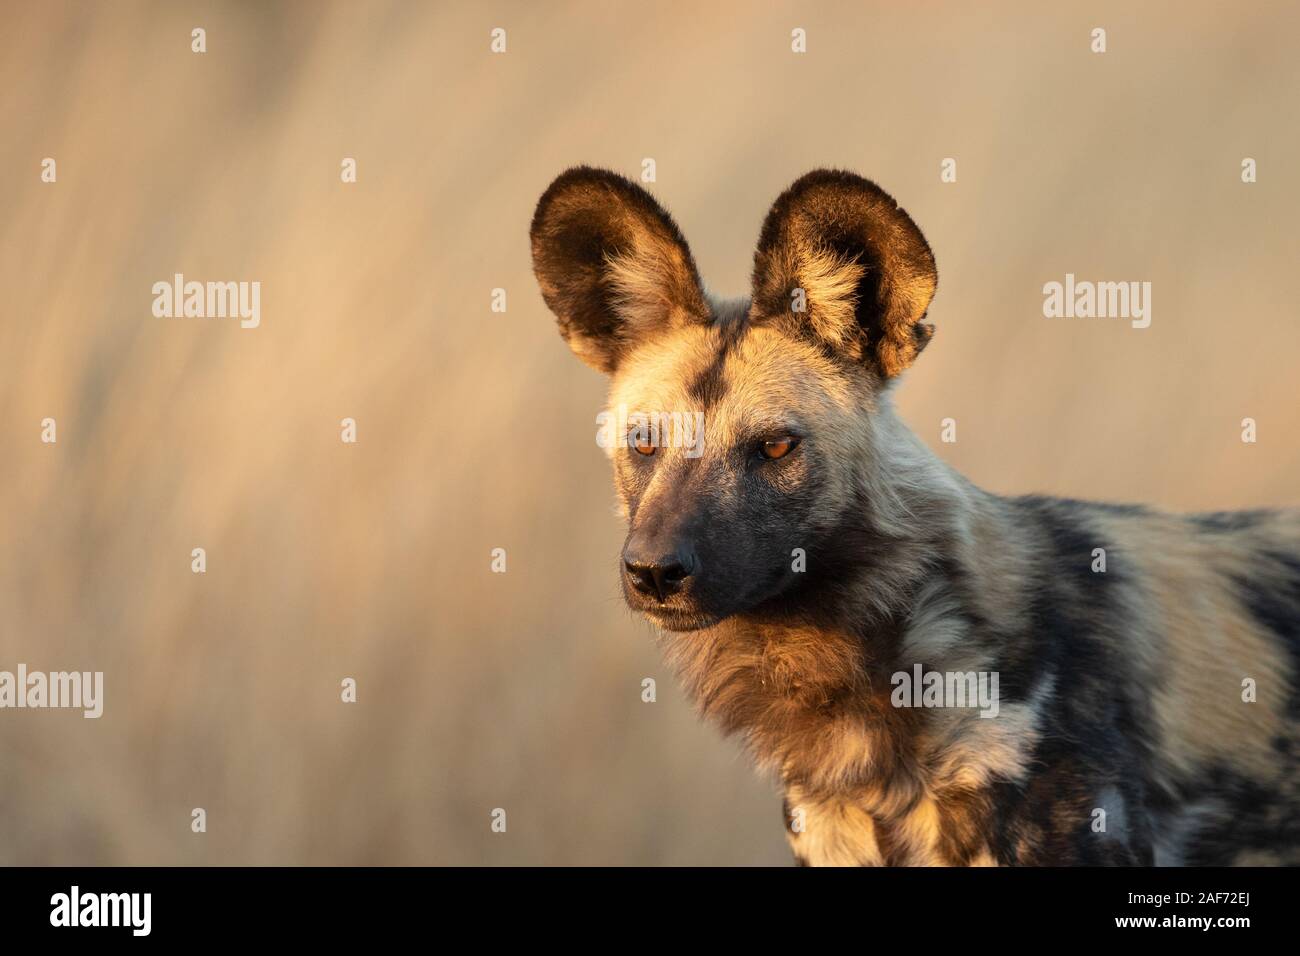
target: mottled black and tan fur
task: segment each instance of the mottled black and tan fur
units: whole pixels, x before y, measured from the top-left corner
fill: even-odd
[[[663,627],[665,652],[704,714],[746,740],[758,763],[780,777],[795,857],[807,864],[1207,864],[1296,862],[1300,857],[1296,671],[1300,629],[1300,516],[1280,510],[1176,517],[1139,507],[987,494],[953,472],[908,431],[891,406],[891,386],[933,337],[925,318],[938,279],[930,247],[909,217],[877,185],[845,171],[810,172],[777,199],[760,233],[750,301],[719,303],[705,292],[690,252],[673,220],[641,187],[611,172],[576,167],[555,180],[538,204],[531,232],[536,275],[564,337],[580,359],[611,376],[610,408],[704,413],[705,444],[697,457],[671,445],[611,448],[619,498],[629,525],[622,575],[627,602]],[[970,708],[902,708],[891,705],[891,676],[919,664],[929,671],[998,673],[1001,708],[991,720]],[[1106,571],[1094,570],[1098,548],[1106,550]]]

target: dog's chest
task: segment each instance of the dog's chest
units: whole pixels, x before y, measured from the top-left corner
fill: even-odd
[[[885,794],[867,790],[853,796],[815,797],[804,794],[797,787],[789,789],[786,799],[787,838],[799,864],[813,866],[989,866],[998,864],[989,848],[978,836],[967,811],[924,797],[904,809],[889,804],[899,802]]]

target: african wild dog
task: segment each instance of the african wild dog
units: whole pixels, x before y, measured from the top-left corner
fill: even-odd
[[[1142,508],[1038,497],[1002,498],[979,490],[947,467],[908,431],[891,407],[890,387],[929,342],[935,328],[923,321],[937,284],[933,254],[913,221],[877,185],[845,171],[810,172],[778,198],[760,231],[750,301],[719,303],[704,291],[689,249],[669,215],[642,188],[611,172],[579,167],[562,174],[542,196],[530,229],[535,272],[564,338],[581,360],[612,377],[611,408],[705,412],[705,442],[695,457],[639,428],[610,452],[628,528],[621,573],[626,602],[665,629],[665,651],[704,714],[745,738],[759,763],[780,775],[795,858],[807,864],[1215,864],[1300,861],[1295,674],[1300,628],[1300,513],[1260,511],[1177,517]],[[1001,708],[991,720],[972,708],[903,708],[891,705],[892,677],[919,664],[927,671],[998,673]],[[1107,570],[1096,572],[1094,548],[1105,548]],[[1253,679],[1258,700],[1242,690]]]

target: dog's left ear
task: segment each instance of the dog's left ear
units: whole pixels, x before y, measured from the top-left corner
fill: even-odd
[[[934,326],[922,322],[938,283],[933,253],[917,226],[887,193],[871,182],[850,172],[820,169],[803,176],[776,200],[763,225],[755,258],[751,321],[777,323],[799,334],[809,335],[847,358],[864,363],[887,381],[908,367],[933,336]]]

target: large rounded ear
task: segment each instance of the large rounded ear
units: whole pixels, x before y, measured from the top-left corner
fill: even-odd
[[[763,225],[755,258],[751,322],[775,322],[821,342],[847,358],[867,364],[886,380],[908,367],[932,337],[934,326],[921,323],[937,286],[937,274],[933,256],[920,230],[888,194],[866,179],[845,171],[817,170],[800,178],[776,200]]]
[[[546,303],[557,317],[561,334],[578,357],[601,372],[612,372],[630,344],[676,325],[708,321],[709,312],[692,254],[671,217],[643,188],[613,172],[579,166],[560,175],[540,198],[530,229],[534,270]]]

